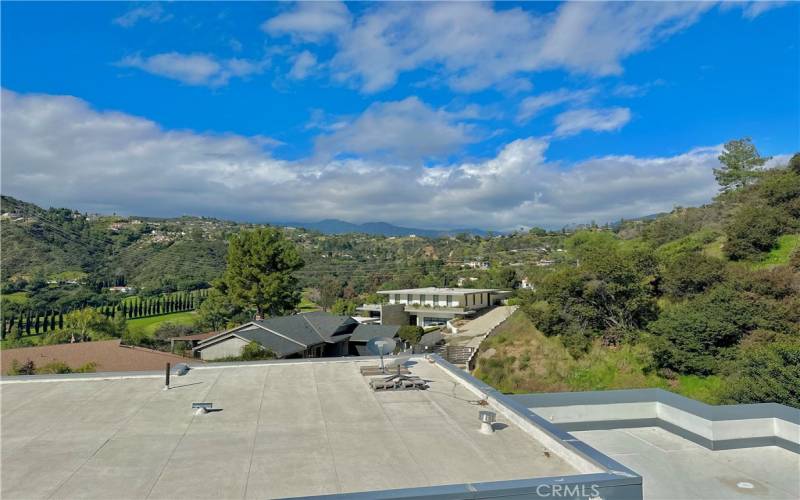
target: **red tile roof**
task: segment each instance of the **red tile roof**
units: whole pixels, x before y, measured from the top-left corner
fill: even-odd
[[[91,362],[96,363],[96,372],[143,371],[163,370],[167,361],[173,364],[190,362],[197,363],[198,359],[184,357],[169,353],[144,348],[121,345],[119,340],[101,341],[51,345],[11,349],[3,349],[0,353],[2,364],[1,368],[3,376],[7,373],[12,363],[15,359],[21,364],[31,360],[37,368],[56,361],[64,362],[73,370]]]

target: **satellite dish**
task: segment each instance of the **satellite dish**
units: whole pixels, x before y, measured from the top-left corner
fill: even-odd
[[[385,372],[383,357],[386,355],[390,354],[394,351],[396,344],[393,339],[386,337],[377,337],[367,341],[367,348],[372,354],[380,356],[380,363],[381,371]]]

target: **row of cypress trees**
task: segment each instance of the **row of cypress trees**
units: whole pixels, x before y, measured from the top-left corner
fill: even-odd
[[[133,319],[194,310],[207,295],[207,289],[198,291],[152,298],[140,298],[134,302],[125,302],[112,306],[101,306],[96,309],[107,318],[115,318],[119,315],[127,319]],[[64,311],[45,311],[43,314],[29,310],[17,316],[10,315],[4,319],[0,333],[4,339],[11,334],[18,338],[24,336],[45,333],[64,327]]]

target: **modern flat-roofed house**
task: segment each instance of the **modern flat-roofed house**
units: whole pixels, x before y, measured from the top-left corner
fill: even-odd
[[[311,312],[294,315],[274,317],[250,322],[202,340],[193,350],[202,360],[213,360],[239,356],[246,345],[254,340],[280,358],[314,358],[343,356],[362,353],[358,348],[374,337],[395,337],[400,327],[386,327],[375,325],[362,324],[348,316],[339,316],[323,312]]]
[[[424,327],[443,324],[452,319],[470,317],[480,310],[493,306],[508,296],[510,292],[492,289],[448,288],[429,287],[423,288],[381,291],[377,292],[388,297],[388,302],[384,304],[365,304],[358,309],[360,314],[381,317],[381,323],[385,325],[405,325],[410,324]]]

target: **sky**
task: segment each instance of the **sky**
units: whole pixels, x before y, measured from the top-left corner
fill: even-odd
[[[750,136],[762,154],[775,157],[769,165],[780,164],[800,148],[800,4],[791,2],[373,3],[243,3],[2,2],[1,116],[2,193],[45,206],[64,206],[90,212],[151,216],[203,215],[250,222],[300,222],[334,218],[355,222],[382,221],[413,227],[444,229],[470,227],[499,230],[536,226],[555,228],[578,223],[614,221],[708,203],[719,190],[712,175],[724,142]]]

